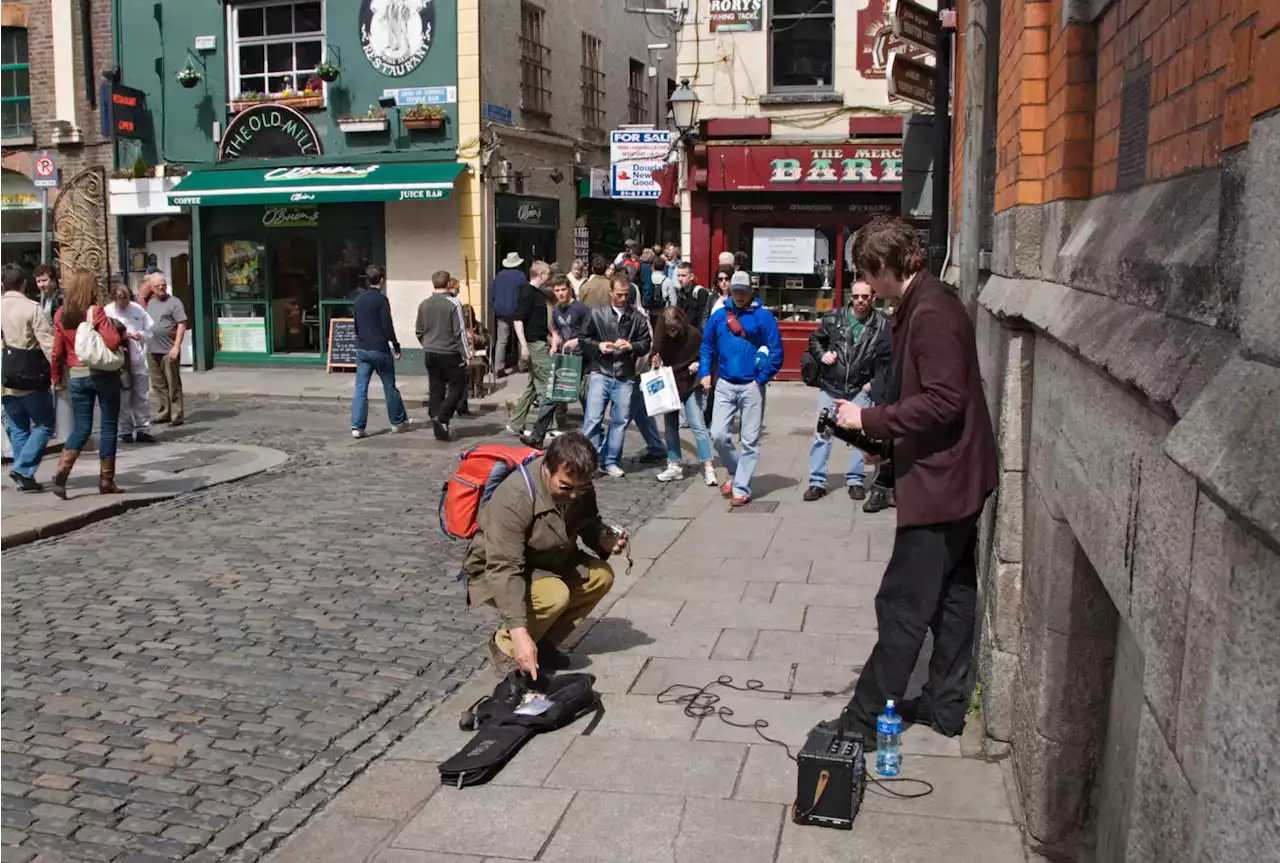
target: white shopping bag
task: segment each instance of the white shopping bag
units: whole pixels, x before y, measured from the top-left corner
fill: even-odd
[[[653,417],[679,410],[680,402],[672,370],[666,365],[657,370],[648,372],[641,376],[640,383],[648,416]]]

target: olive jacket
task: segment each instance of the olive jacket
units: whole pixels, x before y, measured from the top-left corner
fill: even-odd
[[[496,606],[507,628],[527,627],[530,581],[545,577],[564,577],[578,551],[578,539],[604,560],[616,540],[601,518],[593,489],[561,509],[551,495],[541,457],[526,466],[529,483],[519,471],[514,471],[503,480],[478,515],[478,530],[471,542],[464,563],[472,605],[489,602]]]

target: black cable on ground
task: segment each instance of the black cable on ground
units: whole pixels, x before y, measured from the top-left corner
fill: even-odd
[[[766,742],[782,747],[788,758],[794,762],[798,760],[786,743],[765,734],[763,730],[770,727],[766,719],[757,719],[747,724],[732,720],[735,713],[731,707],[720,705],[721,696],[710,691],[714,686],[745,693],[774,694],[789,696],[835,697],[847,693],[851,686],[839,691],[801,692],[767,689],[761,680],[748,679],[741,685],[734,683],[731,675],[721,675],[715,680],[700,687],[684,684],[672,684],[656,696],[657,703],[682,705],[684,716],[696,719],[714,717],[732,727],[753,730]],[[877,787],[887,795],[901,799],[915,799],[933,793],[935,787],[926,780],[901,777],[879,779],[872,777],[868,771],[867,784]],[[913,793],[899,792],[888,786],[901,783],[911,783],[924,786],[924,790]]]

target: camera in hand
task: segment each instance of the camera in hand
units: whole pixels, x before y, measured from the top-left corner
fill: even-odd
[[[835,407],[822,408],[818,415],[815,430],[816,434],[829,441],[833,436],[871,456],[882,458],[889,456],[890,442],[872,440],[861,430],[846,429],[838,425]]]

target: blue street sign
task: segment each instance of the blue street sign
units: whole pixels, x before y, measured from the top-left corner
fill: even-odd
[[[395,96],[397,106],[432,105],[440,105],[457,103],[457,88],[453,86],[441,86],[439,87],[427,87],[388,89],[383,91],[383,97]]]
[[[504,106],[488,103],[482,103],[482,115],[483,119],[502,124],[509,125],[513,124],[513,110]]]

